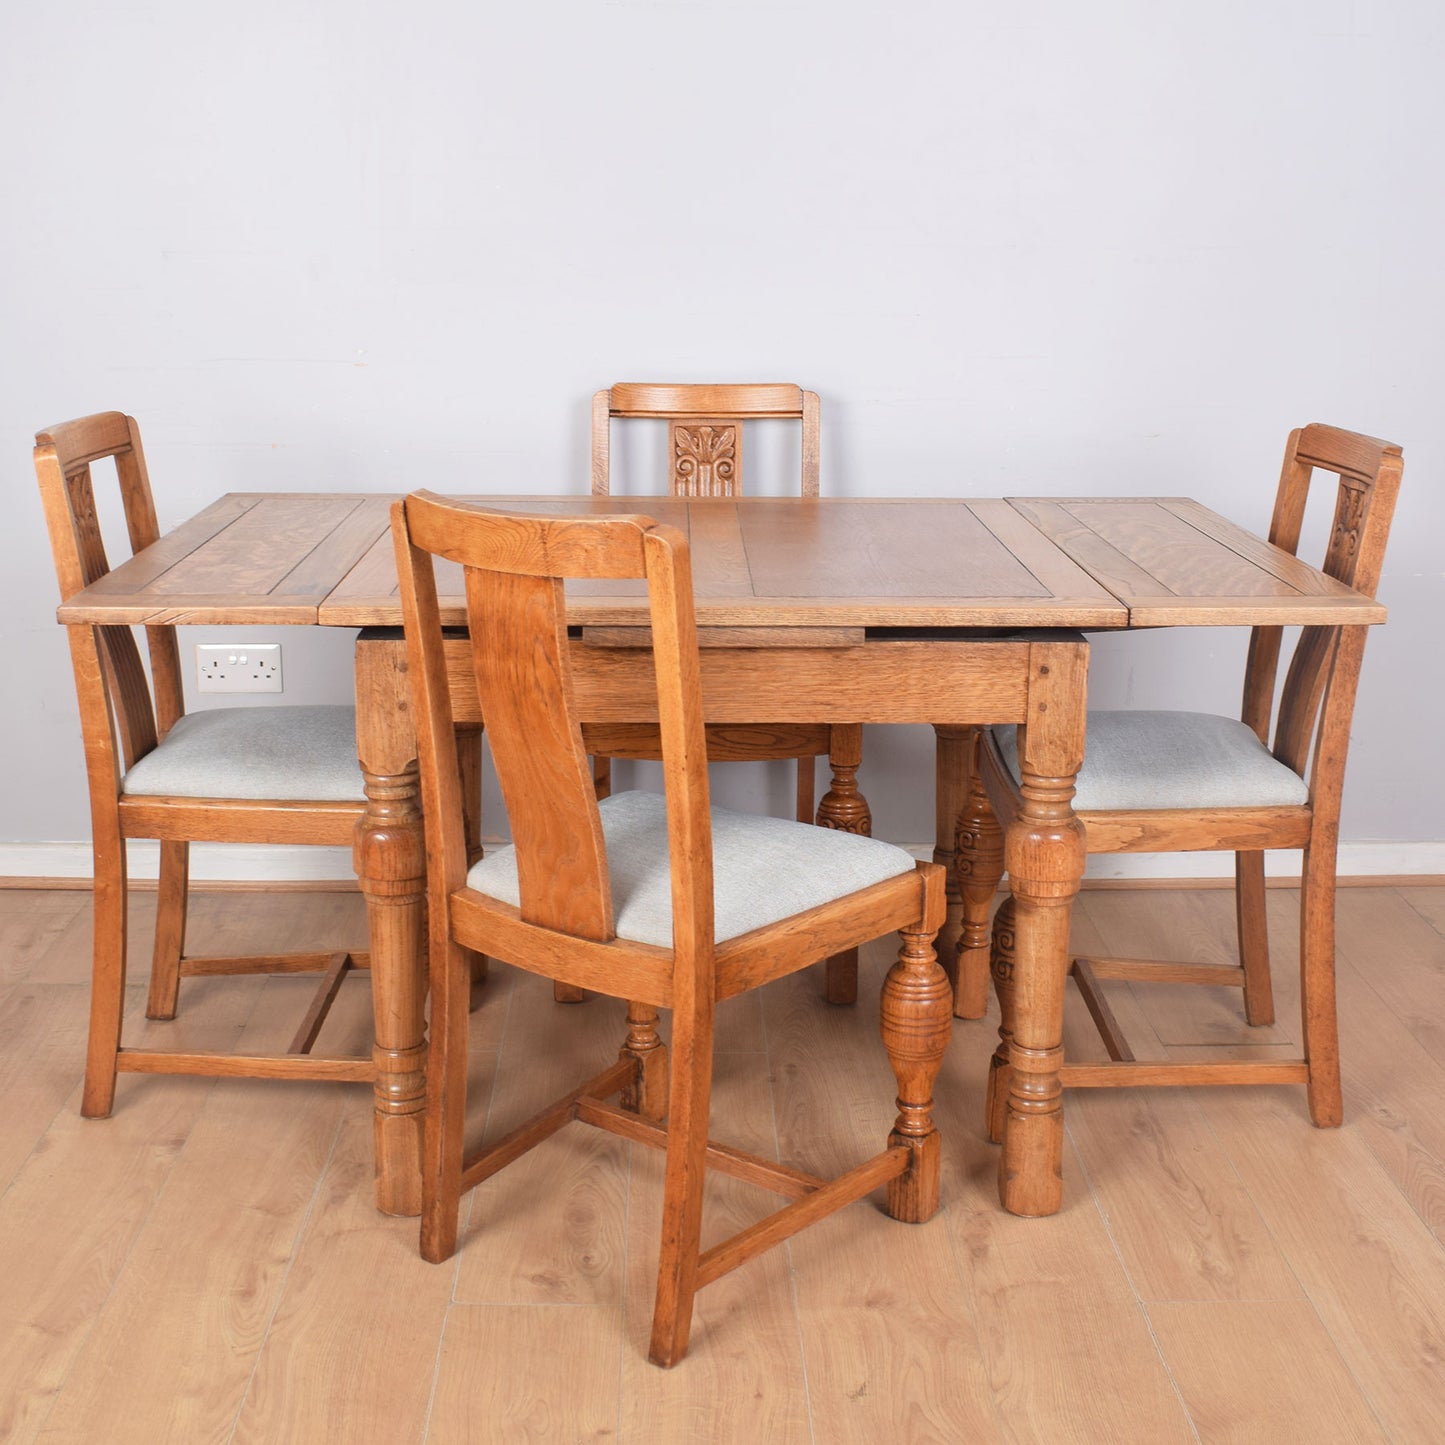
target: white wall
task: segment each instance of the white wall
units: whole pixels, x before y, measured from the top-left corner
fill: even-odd
[[[1265,526],[1286,430],[1313,419],[1359,428],[1404,444],[1407,476],[1383,592],[1393,616],[1368,655],[1342,832],[1433,870],[1445,855],[1438,753],[1442,411],[1439,138],[1445,131],[1441,6],[1414,3],[1036,4],[576,0],[506,6],[445,0],[114,4],[8,5],[0,21],[0,168],[8,218],[0,237],[0,410],[13,519],[2,540],[9,774],[0,843],[84,839],[88,828],[74,698],[27,451],[39,425],[114,406],[141,418],[163,523],[172,525],[225,489],[576,489],[586,484],[589,394],[619,379],[796,380],[824,397],[824,490],[846,494],[1183,493],[1257,529]],[[1092,689],[1096,703],[1235,707],[1243,641],[1229,633],[1165,633],[1100,640]],[[931,835],[929,735],[895,728],[868,739],[868,788],[881,834],[913,842]],[[345,696],[349,638],[284,629],[289,697]]]

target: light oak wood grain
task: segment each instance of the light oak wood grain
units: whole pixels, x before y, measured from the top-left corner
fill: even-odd
[[[334,1438],[361,1441],[421,1440],[426,1421],[435,1363],[450,1300],[451,1272],[420,1269],[413,1250],[414,1222],[378,1216],[372,1198],[372,1124],[368,1113],[352,1105],[319,1183],[316,1197],[293,1249],[285,1291],[269,1327],[243,1398],[236,1402],[236,1445],[267,1445],[273,1441]],[[376,1300],[389,1297],[403,1303],[396,1327],[383,1326],[376,1313]]]
[[[249,1056],[123,1044],[128,919],[127,838],[159,839],[161,846],[148,1016],[169,1021],[177,1012],[187,939],[188,846],[191,841],[334,844],[347,842],[363,814],[362,804],[141,796],[124,791],[124,779],[136,763],[154,752],[185,713],[175,629],[154,616],[146,619],[147,669],[129,626],[76,623],[67,628],[79,705],[91,816],[94,908],[90,1022],[82,1110],[87,1117],[106,1117],[113,1107],[118,1073],[215,1074],[369,1082],[376,1073],[369,1058],[314,1055],[310,1049],[331,997],[323,989],[301,1029],[294,1051]],[[207,523],[193,530],[194,548],[177,557],[169,544],[164,573],[155,572],[155,556],[146,551],[161,542],[138,426],[134,419],[111,411],[58,425],[37,434],[33,457],[62,603],[91,586],[118,591],[106,551],[92,467],[100,461],[113,473],[138,576],[187,592],[201,587],[273,597],[283,614],[309,590],[311,598],[364,550],[371,529],[352,520],[367,504],[357,498],[290,499],[262,515],[258,507],[221,508],[219,530]],[[223,962],[213,953],[211,971],[266,972],[273,960],[255,955]]]
[[[1202,1441],[1229,1441],[1244,1445],[1273,1445],[1286,1440],[1306,1440],[1352,1445],[1391,1440],[1309,1303],[1300,1300],[1154,1303],[1148,1307],[1148,1320]]]
[[[103,1438],[117,1442],[226,1439],[283,1291],[293,1251],[342,1119],[344,1092],[280,1085],[274,1109],[258,1110],[253,1098],[231,1086],[212,1090],[89,1332],[39,1440],[58,1442]],[[267,1036],[287,1027],[293,1002],[261,986],[261,997],[241,1039],[242,1046],[260,1046]],[[135,1393],[136,1406],[118,1415],[114,1407],[114,1382],[119,1376]]]
[[[888,1437],[943,1440],[995,1438],[995,1414],[961,1263],[953,1256],[942,1217],[920,1226],[881,1229],[853,1210],[791,1242],[789,1248],[814,1430],[827,1439],[864,1441]],[[887,956],[875,945],[863,951],[859,1010],[831,1010],[819,1019],[809,992],[791,978],[764,992],[769,1050],[774,1062],[773,1110],[783,1159],[830,1171],[843,1166],[890,1125],[889,1109],[877,1086],[882,1074],[873,997]],[[815,1121],[826,1113],[850,1120],[851,1136],[820,1137]]]
[[[1386,938],[1380,935],[1369,918],[1356,912],[1343,915],[1337,933],[1338,945],[1396,1017],[1437,1064],[1445,1064],[1445,1010],[1441,1007],[1438,958],[1439,910],[1417,902],[1412,892],[1408,897],[1410,909]]]
[[[1343,1115],[1335,993],[1335,871],[1344,766],[1367,626],[1383,616],[1361,607],[1350,626],[1350,609],[1375,593],[1389,537],[1403,467],[1400,447],[1315,423],[1288,436],[1268,543],[1242,532],[1191,501],[1162,499],[1017,503],[1021,510],[1130,604],[1131,624],[1174,622],[1181,612],[1217,620],[1222,597],[1238,600],[1237,621],[1253,621],[1241,719],[1305,787],[1306,801],[1289,805],[1221,807],[1208,800],[1161,809],[1091,807],[1074,819],[1089,852],[1232,851],[1236,856],[1237,952],[1233,960],[1192,960],[1172,969],[1160,948],[1133,962],[1112,957],[1076,958],[1070,967],[1107,1044],[1108,1063],[1065,1064],[1053,1073],[1068,1088],[1305,1083],[1312,1123],[1338,1127]],[[1098,984],[1108,977],[1242,988],[1244,1013],[1263,1044],[1274,1021],[1263,859],[1265,849],[1302,848],[1299,1054],[1293,1058],[1183,1056],[1169,1027],[1156,1015],[1152,1032],[1170,1048],[1168,1060],[1138,1061]],[[955,862],[963,889],[961,934],[970,941],[959,953],[960,995],[977,1003],[981,924],[1000,865],[994,844],[999,824],[1012,829],[1036,797],[1050,797],[1062,780],[1034,777],[1028,754],[1036,727],[1019,731],[1018,767],[1005,758],[999,732],[985,732],[976,756],[978,786],[961,820]],[[1027,967],[1020,987],[1011,903],[995,920],[991,969],[1001,1006],[1000,1039],[990,1080],[988,1112],[991,1135],[1002,1133],[1007,1088],[1012,1134],[1020,1067],[1027,1083],[1036,1065],[1018,1035],[1042,1010],[1038,972]],[[1319,570],[1296,558],[1312,485],[1333,499],[1334,513]],[[1275,599],[1297,597],[1304,624],[1279,687],[1282,629],[1268,617],[1251,615],[1251,597]],[[1160,613],[1140,593],[1153,588],[1175,603]],[[1033,989],[1016,1009],[1016,992]]]
[[[806,1380],[798,1335],[786,1245],[721,1278],[697,1296],[690,1353],[678,1366],[665,1372],[651,1368],[646,1359],[660,1214],[662,1159],[652,1151],[633,1148],[631,1206],[627,1222],[628,1268],[622,1372],[623,1411],[620,1430],[624,1439],[683,1439],[700,1433],[739,1445],[758,1440],[811,1441]],[[716,1130],[753,1152],[770,1156],[775,1149],[768,1083],[755,1069],[719,1068],[712,1101]],[[761,1218],[777,1201],[749,1185],[714,1173],[706,1183],[704,1244],[715,1242]],[[766,1390],[742,1382],[769,1379]]]
[[[427,1445],[474,1445],[487,1440],[578,1442],[616,1440],[620,1408],[619,1356],[622,1351],[618,1307],[552,1306],[538,1305],[482,1308],[459,1303],[450,1309],[425,1436]],[[613,1340],[611,1350],[597,1348],[601,1338]]]
[[[603,1132],[570,1127],[473,1192],[468,1223],[463,1229],[454,1296],[459,1301],[506,1305],[561,1304],[621,1308],[625,1257],[623,1244],[629,1154],[627,1145]],[[580,1075],[598,1072],[614,1060],[626,1010],[613,998],[596,998],[586,1011],[556,1008],[548,980],[522,973],[514,977],[506,1025],[513,1046],[492,1059],[493,1079],[468,1078],[468,1095],[484,1105],[471,1126],[469,1145],[497,1139],[573,1085]],[[540,1034],[551,1040],[546,1051],[527,1047],[525,1041]],[[517,974],[501,965],[497,975]]]
[[[59,894],[55,896],[36,895],[35,906],[0,908],[0,995],[10,986],[24,979],[35,979],[36,964],[52,951],[57,940],[85,910],[83,899],[78,895]]]
[[[0,1190],[5,1190],[48,1131],[73,1090],[76,1060],[83,1058],[88,1008],[86,992],[82,987],[21,982],[0,994],[0,1096],[6,1103],[0,1114]]]
[[[1192,1097],[1168,1091],[1142,1090],[1123,1099],[1092,1091],[1071,1099],[1070,1132],[1093,1191],[1110,1223],[1114,1240],[1134,1288],[1142,1300],[1297,1300],[1301,1291],[1248,1195],[1233,1174],[1227,1157]]]
[[[218,1138],[222,1119],[244,1120],[243,1140],[271,1130],[271,1083],[140,1080],[112,1121],[96,1127],[60,1106],[0,1200],[0,1431],[23,1442],[51,1422],[91,1421],[102,1380],[116,1435],[171,1408],[183,1419],[238,1418],[243,1440],[344,1438],[365,1445],[432,1439],[487,1438],[485,1406],[540,1432],[607,1428],[621,1441],[703,1438],[869,1441],[880,1438],[1083,1441],[1184,1438],[1293,1440],[1292,1419],[1321,1439],[1370,1439],[1360,1400],[1387,1439],[1434,1440],[1441,1392],[1429,1359],[1445,1353],[1415,1295],[1430,1292],[1445,1260],[1440,1227],[1445,1079],[1421,1038],[1435,996],[1414,983],[1445,964],[1445,889],[1354,888],[1340,895],[1340,990],[1347,1114],[1340,1132],[1317,1134],[1290,1093],[1257,1091],[1231,1110],[1224,1091],[1077,1098],[1065,1211],[1047,1220],[1007,1220],[992,1203],[996,1148],[982,1138],[979,1113],[992,1021],[961,1022],[934,1089],[944,1140],[943,1212],[927,1226],[894,1225],[859,1206],[807,1231],[700,1295],[698,1348],[674,1371],[645,1364],[661,1162],[653,1151],[581,1130],[626,1154],[625,1294],[600,1305],[537,1305],[575,1264],[514,1167],[495,1182],[512,1192],[506,1301],[486,1302],[487,1272],[465,1273],[488,1225],[473,1219],[456,1281],[415,1259],[413,1229],[372,1209],[366,1104],[348,1093],[345,1128],[329,1161],[306,1149],[259,1163],[253,1183],[236,1176]],[[892,1111],[871,1073],[879,1064],[872,988],[893,951],[877,943],[863,949],[861,1007],[821,1013],[810,980],[796,975],[721,1006],[713,1126],[724,1138],[819,1169],[845,1167]],[[215,1322],[247,1319],[257,1297],[243,1286],[272,1272],[282,1220],[211,1221],[210,1198],[242,1201],[285,1177],[285,1190],[321,1187],[304,1226],[295,1231],[280,1299],[249,1387],[216,1345]],[[1208,1221],[1195,1211],[1187,1181],[1213,1147],[1287,1262],[1300,1294],[1293,1300],[1222,1300],[1220,1285],[1242,1285],[1263,1262],[1232,1204]],[[1132,906],[1107,912],[1108,938],[1093,924],[1094,891],[1073,914],[1072,951],[1097,954],[1146,936],[1194,891],[1109,889]],[[85,989],[24,978],[15,987],[71,996],[72,1018],[14,1017],[42,1051],[49,1088],[76,1094],[82,1059],[68,1048]],[[212,979],[197,985],[220,993],[180,1027],[223,1018],[230,1033],[286,1027],[263,996],[300,982]],[[507,1045],[513,969],[496,968],[473,1018],[470,1092],[488,1100],[497,1047]],[[255,890],[202,895],[207,927],[240,952],[271,946]],[[108,1369],[87,1331],[113,1331],[120,1300],[160,1310],[132,1369]],[[158,1220],[183,1200],[203,1199],[172,1234],[197,1298],[185,1299],[136,1262],[157,1245]],[[304,893],[284,926],[322,936],[359,919],[357,896]],[[1093,1121],[1120,1106],[1165,1111],[1143,1138],[1147,1161],[1110,1149]],[[772,1201],[753,1187],[722,1178],[710,1196],[716,1236],[757,1219]],[[557,1029],[542,1063],[564,1083],[596,1062],[586,1029]],[[49,978],[85,977],[89,932],[73,926],[32,963]],[[341,1045],[371,1026],[364,997],[344,991],[330,1022]],[[1225,899],[1190,925],[1205,952],[1228,945],[1233,923]],[[515,1013],[521,1048],[553,1013],[544,980],[525,977],[537,997]],[[1292,946],[1298,891],[1269,891],[1280,948]],[[1065,1049],[1101,1048],[1077,999],[1065,1010]],[[574,1239],[596,1237],[588,1214],[602,1205],[583,1168]],[[1104,982],[1115,1010],[1138,1043],[1131,984]],[[1159,1190],[1159,1210],[1126,1192],[1136,1164]],[[177,1380],[205,1376],[181,1401],[153,1383],[167,1366]],[[503,1128],[537,1102],[519,1095],[497,1113]],[[344,1091],[295,1089],[307,1111]],[[12,890],[11,916],[51,894]],[[1280,1016],[1293,1013],[1288,972],[1280,971]],[[1279,1119],[1262,1127],[1257,1106],[1277,1098]],[[1211,1143],[1175,1115],[1205,1120]],[[522,1387],[492,1407],[514,1372]],[[1212,992],[1186,991],[1202,1009]]]
[[[1343,1082],[1360,1134],[1384,1170],[1437,1240],[1445,1242],[1445,1116],[1436,1104],[1445,1086],[1445,1063],[1410,1025],[1432,1009],[1445,1012],[1445,1001],[1428,995],[1415,1000],[1397,991],[1394,1006],[1386,999],[1396,971],[1379,967],[1380,951],[1388,948],[1407,976],[1431,947],[1429,935],[1421,935],[1416,925],[1421,903],[1413,894],[1393,897],[1394,926],[1384,931],[1377,925],[1367,932],[1354,927],[1354,910],[1342,909],[1339,976]],[[1299,922],[1286,894],[1270,905],[1270,926],[1287,940]],[[1397,1011],[1402,1003],[1410,1009],[1409,1018]],[[1432,924],[1437,940],[1442,930]]]
[[[693,553],[698,617],[704,627],[865,628],[865,645],[856,651],[812,649],[808,714],[790,676],[779,683],[779,658],[746,660],[747,675],[702,668],[709,721],[755,722],[736,702],[742,686],[754,686],[773,718],[797,707],[797,721],[929,721],[949,726],[1024,719],[1021,683],[963,673],[957,629],[1060,625],[1119,628],[1130,624],[1129,606],[1014,506],[1001,500],[713,499],[649,501],[658,519],[688,534]],[[371,661],[374,636],[358,647],[359,742],[375,791],[358,859],[366,874],[378,964],[372,969],[379,1031],[377,1106],[378,1198],[387,1209],[416,1209],[416,1129],[421,1107],[420,929],[423,867],[411,759],[416,751],[403,699],[405,675],[393,660]],[[319,543],[314,555],[338,570],[326,598],[299,608],[289,594],[168,592],[165,577],[198,548],[227,547],[226,532],[241,521],[241,543],[264,524],[264,508],[291,509],[297,498],[237,494],[215,503],[206,513],[61,608],[63,622],[314,621],[336,626],[396,626],[400,611],[391,545],[382,531],[351,561],[365,509],[387,499],[328,494],[325,501],[358,504],[335,514],[338,544]],[[1189,598],[1170,620],[1180,625],[1211,621],[1283,624],[1319,620],[1317,597],[1271,591],[1272,584],[1222,599]],[[835,575],[844,595],[764,595],[749,574],[750,528],[763,530],[805,560],[809,577]],[[634,626],[644,619],[643,589],[638,580],[603,578],[569,596],[569,623]],[[1247,537],[1221,541],[1230,524],[1199,514],[1192,546],[1213,572],[1217,560],[1250,556],[1266,577],[1278,580]],[[496,505],[556,517],[617,515],[612,498],[490,498]],[[848,577],[902,576],[914,569],[934,595],[871,596]],[[460,568],[443,558],[438,570],[443,616],[462,619]],[[805,555],[822,516],[839,552],[822,563]],[[1063,930],[1054,926],[1021,953],[1026,960],[1048,959]],[[934,629],[905,642],[884,639],[879,628]],[[235,562],[253,590],[267,582],[261,571],[248,571],[243,544]],[[1349,619],[1379,615],[1368,597],[1350,601]],[[1019,926],[1028,935],[1050,914],[1041,903]],[[945,555],[939,536],[967,541],[969,551]],[[785,666],[796,673],[811,649],[788,650]],[[1064,718],[1079,701],[1060,695],[1054,716]],[[944,857],[953,845],[945,823],[936,844]],[[879,571],[879,549],[904,560]],[[1111,547],[1106,511],[1095,524]],[[877,648],[902,649],[870,662]],[[1028,595],[999,594],[1016,585]]]
[[[931,944],[945,912],[942,871],[930,863],[718,944],[714,934],[711,826],[699,659],[688,548],[682,534],[646,520],[521,515],[453,503],[417,492],[393,507],[392,520],[414,703],[426,832],[432,1030],[423,1154],[421,1253],[440,1264],[456,1249],[461,1196],[576,1119],[648,1143],[666,1115],[664,1196],[649,1360],[670,1367],[687,1354],[696,1292],[886,1181],[888,1213],[920,1223],[937,1211],[939,1138],[931,1116],[931,1086],[947,1042],[951,995]],[[830,1181],[778,1180],[791,1202],[712,1245],[703,1243],[702,1216],[708,1163],[766,1184],[770,1164],[713,1148],[708,1138],[716,1002],[895,928],[903,944],[882,988],[882,1038],[897,1085],[898,1114],[882,1150]],[[667,798],[672,946],[645,946],[616,936],[606,847],[573,686],[564,583],[570,578],[644,578],[648,585],[654,695]],[[462,948],[628,1000],[628,1029],[615,1064],[467,1156],[466,1140],[467,973]],[[468,884],[455,752],[457,715],[449,686],[434,565],[436,554],[465,565],[472,675],[458,694],[481,705],[514,831],[519,904],[505,905]],[[671,1042],[663,1049],[655,1025],[660,1004],[673,1010]],[[610,1102],[642,1117],[633,1128]]]
[[[983,1205],[949,1211],[949,1229],[966,1275],[984,1353],[986,1377],[998,1412],[1001,1438],[1010,1442],[1119,1440],[1193,1441],[1195,1437],[1097,1208],[1081,1186],[1082,1171],[1073,1163],[1065,1171],[1064,1207],[1040,1229],[1040,1222],[1015,1218]]]
[[[1169,954],[1216,965],[1232,963],[1236,957],[1233,900],[1219,890],[1171,895],[1159,909],[1143,913],[1137,906],[1119,906],[1130,895],[1110,893],[1091,894],[1081,905],[1113,953],[1140,958],[1166,958]],[[1128,990],[1155,1038],[1165,1045],[1208,1048],[1247,1041],[1254,1044],[1299,1044],[1298,1011],[1286,1012],[1286,1000],[1297,1001],[1298,991],[1288,976],[1294,972],[1282,968],[1276,1023],[1246,1029],[1236,989],[1216,989],[1169,982],[1140,983]],[[1279,934],[1280,955],[1285,958],[1290,932]]]
[[[1235,1170],[1386,1432],[1398,1439],[1432,1439],[1445,1427],[1445,1389],[1441,1388],[1445,1350],[1445,1259],[1434,1252],[1437,1243],[1412,1208],[1375,1165],[1369,1148],[1357,1133],[1301,1129],[1301,1103],[1293,1092],[1209,1090],[1200,1105],[1222,1140]],[[1293,1135],[1298,1143],[1286,1148],[1285,1135]],[[1332,1181],[1328,1189],[1318,1187],[1322,1177]]]
[[[36,1438],[69,1375],[215,1084],[202,1080],[141,1080],[127,1105],[103,1129],[78,1115],[79,1067],[73,1066],[71,1095],[0,1199],[0,1276],[6,1280],[0,1307],[0,1437],[24,1443]],[[256,1001],[254,980],[216,980],[206,1006],[175,1022],[195,1047],[225,1047],[239,1035]],[[135,990],[129,1004],[138,1015],[143,1000]],[[140,1040],[159,1025],[138,1023]]]

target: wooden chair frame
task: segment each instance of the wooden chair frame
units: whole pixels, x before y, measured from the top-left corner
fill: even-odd
[[[1302,629],[1275,706],[1283,628],[1256,626],[1250,637],[1241,717],[1268,746],[1273,721],[1273,756],[1308,781],[1308,801],[1302,805],[1169,810],[1079,811],[1090,853],[1234,851],[1239,966],[1080,957],[1070,970],[1105,1043],[1110,1063],[1065,1063],[1060,1074],[1065,1087],[1305,1082],[1312,1122],[1326,1128],[1342,1121],[1334,972],[1335,877],[1340,803],[1349,732],[1368,627],[1312,626]],[[1139,1062],[1125,1039],[1098,983],[1110,979],[1230,986],[1243,989],[1248,1024],[1273,1022],[1265,900],[1264,850],[1272,848],[1303,848],[1300,958],[1304,1055],[1292,1061]],[[1328,575],[1373,598],[1378,584],[1403,468],[1399,446],[1316,423],[1290,433],[1268,540],[1296,555],[1312,478],[1317,470],[1337,479],[1334,519],[1322,568]],[[965,884],[960,972],[975,976],[988,962],[988,909],[1004,867],[1000,833],[1013,819],[1024,797],[991,732],[976,741],[969,802],[959,822],[959,872]],[[1013,1006],[1012,911],[1005,901],[994,920],[990,967],[1004,1016],[988,1088],[990,1133],[997,1140],[1002,1135]]]
[[[610,442],[612,419],[665,420],[668,424],[668,493],[686,497],[733,497],[743,494],[744,422],[794,418],[801,422],[800,486],[803,497],[819,496],[820,401],[817,393],[786,383],[734,384],[621,383],[594,393],[592,408],[592,491],[599,496],[611,493]],[[802,821],[864,835],[871,834],[871,813],[856,780],[862,753],[862,728],[856,724],[754,724],[707,728],[708,754],[713,761],[797,761],[795,817]],[[606,796],[611,784],[612,758],[657,760],[660,756],[657,730],[647,725],[616,725],[586,730],[599,796]],[[830,1002],[848,1004],[856,1001],[857,957],[854,950],[827,963],[825,993]],[[831,783],[815,810],[815,759],[826,756],[830,761]]]
[[[931,947],[945,908],[943,870],[933,863],[720,944],[714,943],[711,823],[690,565],[685,537],[644,517],[561,519],[495,512],[415,492],[391,513],[415,703],[427,852],[431,1020],[423,1170],[422,1254],[438,1262],[455,1250],[460,1196],[575,1118],[666,1151],[663,1227],[650,1358],[664,1367],[684,1357],[696,1290],[788,1236],[886,1182],[888,1213],[912,1222],[930,1218],[939,1200],[939,1140],[931,1115],[931,1089],[951,1025],[951,989]],[[832,1182],[709,1142],[707,1132],[716,1003],[897,927],[903,948],[884,986],[881,1032],[898,1084],[900,1113],[885,1150]],[[595,790],[570,689],[563,577],[645,577],[649,592],[670,851],[673,947],[626,942],[615,935],[608,867]],[[628,1031],[617,1063],[468,1160],[463,1158],[469,948],[576,986],[628,999]],[[453,689],[484,713],[516,845],[521,906],[515,909],[466,886],[467,864],[455,760]],[[793,1202],[706,1253],[699,1247],[704,1169],[714,1168],[780,1193]],[[448,678],[432,560],[437,554],[465,567],[472,671]],[[671,1061],[655,1027],[660,1007],[673,1009]]]
[[[372,1082],[375,1070],[370,1058],[326,1057],[310,1052],[347,971],[369,968],[369,954],[352,951],[245,957],[186,956],[189,843],[199,841],[349,846],[363,802],[262,801],[121,794],[122,775],[162,740],[185,711],[175,628],[158,624],[145,627],[151,678],[149,686],[130,627],[77,624],[67,628],[77,688],[89,786],[94,862],[94,954],[90,1021],[82,1114],[102,1118],[112,1111],[117,1072],[131,1072]],[[126,965],[127,905],[126,839],[158,839],[160,856],[156,931],[146,1016],[160,1021],[176,1017],[181,977],[224,974],[320,972],[323,978],[287,1053],[262,1056],[137,1049],[121,1047]],[[37,434],[34,459],[63,601],[100,579],[110,570],[95,505],[91,466],[100,460],[113,459],[132,551],[156,542],[160,534],[136,421],[111,411],[55,426]]]

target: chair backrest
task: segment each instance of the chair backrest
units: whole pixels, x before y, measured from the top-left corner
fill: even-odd
[[[693,497],[733,497],[743,492],[743,422],[764,419],[800,419],[802,426],[800,481],[802,496],[815,497],[819,492],[819,399],[817,394],[786,383],[734,385],[621,383],[595,393],[593,401],[592,444],[592,491],[601,495],[610,491],[610,422],[613,417],[667,420],[668,494]]]
[[[1377,588],[1402,474],[1402,452],[1396,445],[1324,425],[1315,424],[1293,431],[1287,443],[1269,541],[1292,554],[1297,554],[1311,482],[1317,473],[1334,479],[1336,490],[1334,516],[1322,569],[1335,579],[1373,598]],[[1337,806],[1366,627],[1313,626],[1302,628],[1279,699],[1273,754],[1304,777],[1309,770],[1313,806]],[[1243,719],[1268,743],[1283,629],[1275,627],[1253,630],[1246,672]]]
[[[558,518],[499,512],[417,491],[392,508],[392,523],[416,708],[423,805],[428,841],[428,881],[434,918],[445,918],[446,898],[463,882],[467,868],[450,702],[432,556],[459,562],[464,569],[472,667],[515,845],[523,920],[578,937],[606,942],[614,933],[608,867],[591,769],[572,692],[563,582],[569,578],[644,578],[648,585],[667,809],[676,949],[709,958],[713,935],[712,855],[707,771],[689,554],[684,535],[644,517]]]
[[[37,433],[34,458],[62,602],[103,577],[110,569],[98,515],[91,467],[98,462],[113,461],[132,553],[158,540],[159,530],[137,423],[122,413],[110,411],[54,426]],[[146,631],[152,673],[149,686],[132,630],[128,626],[74,627],[69,629],[92,793],[119,792],[120,775],[162,738],[184,710],[178,649],[173,627],[147,626]]]

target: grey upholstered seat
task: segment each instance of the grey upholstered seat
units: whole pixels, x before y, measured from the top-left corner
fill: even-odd
[[[915,869],[915,859],[902,849],[879,840],[777,818],[712,809],[716,941],[721,942]],[[672,905],[665,804],[663,795],[631,790],[599,802],[612,890],[617,937],[663,947],[672,947]],[[520,904],[514,848],[505,845],[473,865],[467,876],[467,886],[513,906]]]
[[[1198,713],[1166,711],[1091,711],[1088,716],[1085,756],[1073,805],[1076,811],[1189,809],[1296,805],[1308,802],[1308,786],[1290,767],[1276,760],[1248,726],[1237,719]],[[1000,726],[993,730],[1014,779],[1019,779],[1016,728]]]
[[[365,799],[356,747],[355,708],[344,705],[301,706],[215,709],[183,715],[158,747],[141,759],[125,774],[121,788],[124,794],[255,800],[360,801]]]

